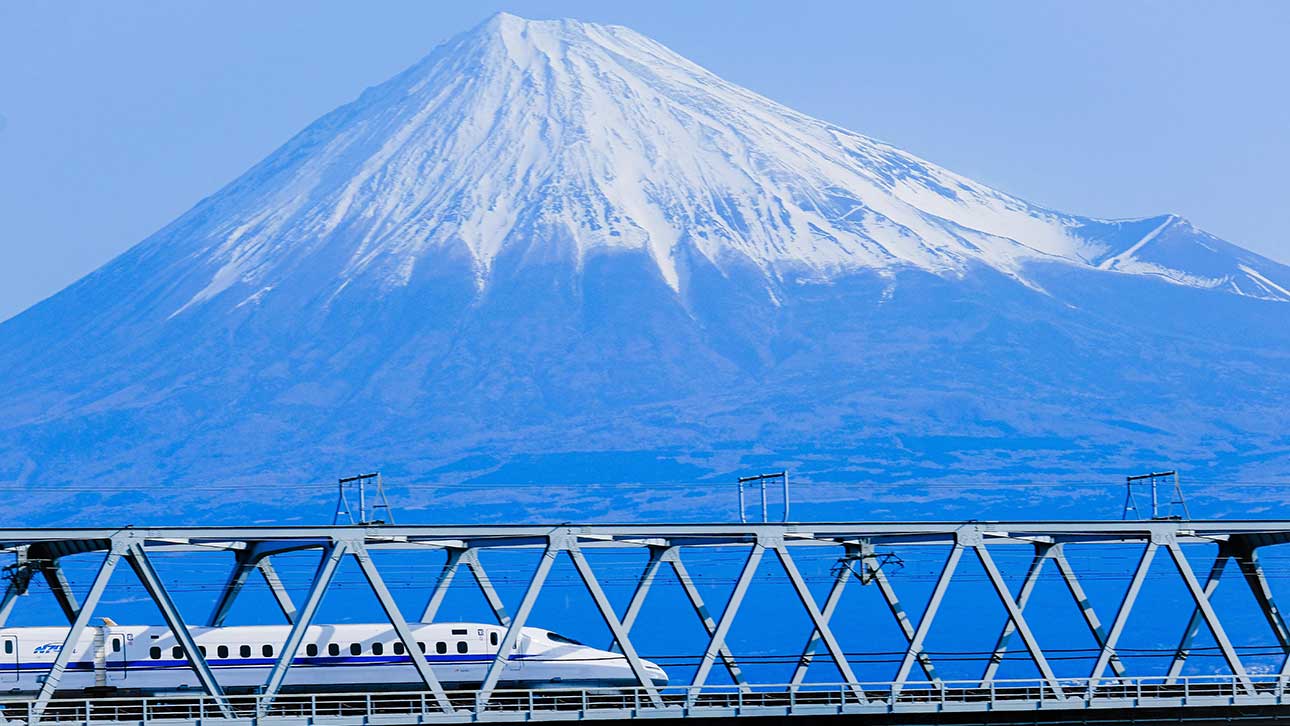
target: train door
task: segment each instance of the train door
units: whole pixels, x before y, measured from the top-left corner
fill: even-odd
[[[124,683],[128,672],[127,661],[128,647],[132,638],[128,634],[118,630],[109,629],[105,645],[105,660],[106,680],[108,685],[119,685]]]
[[[19,678],[18,642],[16,636],[2,636],[0,640],[0,682],[17,682]]]

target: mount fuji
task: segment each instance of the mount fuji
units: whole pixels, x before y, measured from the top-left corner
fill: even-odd
[[[0,327],[0,477],[28,496],[33,519],[53,522],[70,492],[84,513],[121,509],[234,515],[251,500],[286,516],[279,488],[377,466],[401,481],[463,485],[460,506],[497,496],[488,486],[520,482],[724,482],[733,471],[787,465],[826,502],[855,496],[826,486],[869,482],[889,485],[1046,479],[1084,483],[1171,463],[1210,481],[1279,477],[1290,472],[1290,268],[1207,234],[1175,214],[1111,221],[1047,210],[948,171],[892,146],[804,115],[728,82],[630,29],[569,21],[533,21],[502,14],[445,43],[412,67],[316,121],[249,171],[110,263]],[[662,513],[694,504],[656,491],[634,500],[518,504],[594,516],[619,516],[647,500]],[[125,501],[111,492],[143,483],[169,486],[165,502]],[[238,501],[214,507],[204,486],[213,481],[245,484]],[[431,506],[424,488],[402,495],[405,507]]]

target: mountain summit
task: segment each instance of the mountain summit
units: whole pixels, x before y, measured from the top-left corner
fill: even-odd
[[[950,172],[881,142],[802,114],[728,82],[630,29],[569,21],[532,21],[502,14],[447,42],[415,65],[312,124],[238,179],[108,265],[0,327],[0,477],[52,487],[93,474],[105,480],[320,477],[361,464],[417,476],[469,477],[508,471],[516,458],[632,452],[674,461],[692,477],[724,472],[744,461],[726,451],[770,451],[772,459],[831,458],[819,476],[854,477],[1029,471],[1015,441],[1046,441],[1036,460],[1062,450],[1113,469],[1143,450],[1225,467],[1202,443],[1221,429],[1264,444],[1285,439],[1284,416],[1266,407],[1284,392],[1290,269],[1199,231],[1175,215],[1106,221],[1043,209]],[[980,439],[933,467],[894,434]]]
[[[961,274],[976,262],[1024,280],[1026,263],[1051,260],[1121,272],[1158,275],[1184,285],[1222,288],[1244,295],[1290,300],[1287,270],[1199,233],[1175,217],[1110,222],[1063,215],[1029,205],[887,145],[793,111],[719,78],[661,45],[626,28],[569,21],[530,21],[502,13],[442,46],[410,69],[323,118],[153,242],[164,255],[184,251],[176,271],[190,280],[173,314],[222,295],[233,305],[258,301],[295,274],[310,274],[323,297],[362,277],[388,287],[413,285],[419,268],[443,250],[469,257],[478,286],[487,287],[500,256],[566,257],[580,266],[590,254],[623,249],[648,253],[665,283],[680,292],[695,262],[719,268],[753,267],[773,286],[789,278],[827,279],[859,269],[916,268],[942,274]]]

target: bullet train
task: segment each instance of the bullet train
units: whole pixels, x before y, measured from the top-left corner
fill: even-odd
[[[107,620],[100,626],[87,627],[75,646],[58,686],[59,692],[154,694],[193,691],[201,688],[183,650],[167,627],[121,626]],[[424,688],[405,648],[390,625],[354,624],[309,626],[283,684],[283,691],[310,692],[357,690],[412,690]],[[640,684],[622,654],[596,649],[547,630],[525,626],[507,660],[497,687],[531,689],[630,687]],[[290,626],[192,627],[193,637],[222,688],[229,693],[253,692],[264,685],[289,633]],[[447,690],[477,687],[496,655],[505,632],[502,626],[473,623],[409,623],[420,651]],[[38,692],[68,633],[65,627],[0,628],[0,693]],[[650,661],[642,663],[656,686],[667,684],[667,673]]]

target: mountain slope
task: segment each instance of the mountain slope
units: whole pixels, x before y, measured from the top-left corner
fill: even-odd
[[[626,28],[498,16],[441,46],[419,63],[313,124],[238,179],[107,266],[0,327],[0,477],[54,489],[89,475],[103,482],[325,479],[337,471],[378,466],[412,477],[506,476],[516,458],[614,451],[656,453],[677,466],[627,475],[642,479],[723,474],[758,460],[791,460],[820,477],[1018,476],[1051,469],[1053,460],[1111,471],[1172,459],[1226,473],[1281,471],[1284,450],[1290,269],[1203,233],[1176,216],[1102,221],[1043,209],[944,170],[886,144],[808,117],[724,81]],[[1267,453],[1236,456],[1214,443],[1226,435]],[[944,452],[902,443],[909,436],[953,441]],[[567,468],[538,466],[536,479],[564,476]]]

